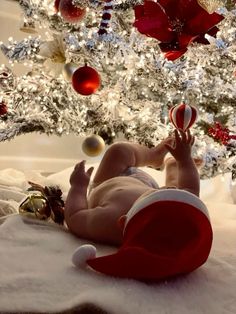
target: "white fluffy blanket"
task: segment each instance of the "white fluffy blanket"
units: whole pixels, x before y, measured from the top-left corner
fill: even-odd
[[[223,314],[236,313],[236,208],[233,202],[228,176],[223,183],[221,177],[202,182],[203,193],[202,197],[208,206],[214,231],[214,240],[211,254],[206,264],[199,269],[187,276],[165,282],[153,284],[147,284],[133,280],[113,278],[97,273],[90,269],[81,270],[74,267],[71,262],[71,256],[77,246],[88,242],[73,236],[65,229],[54,224],[27,219],[15,214],[11,215],[6,218],[1,218],[0,235],[0,313],[79,313],[154,314]],[[52,184],[59,184],[66,195],[68,188],[68,180],[71,169],[67,169],[63,172],[45,178],[37,173],[23,174],[10,169],[0,172],[0,195],[5,202],[10,204],[13,211],[17,208],[24,191],[28,178],[39,183]],[[114,248],[96,244],[99,256],[112,252]]]

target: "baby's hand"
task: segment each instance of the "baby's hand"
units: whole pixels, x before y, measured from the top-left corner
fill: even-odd
[[[90,178],[94,169],[94,167],[90,167],[86,172],[85,169],[85,161],[83,160],[75,166],[74,170],[71,175],[70,178],[70,182],[71,186],[82,186],[87,188],[90,180]]]
[[[165,144],[165,146],[167,149],[173,156],[177,161],[184,161],[185,159],[189,159],[190,156],[191,158],[191,148],[194,142],[194,135],[193,137],[188,129],[186,134],[183,130],[175,130],[175,138],[174,145]]]

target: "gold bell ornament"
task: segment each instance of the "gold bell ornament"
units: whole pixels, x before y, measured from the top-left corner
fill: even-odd
[[[74,73],[78,68],[78,65],[76,63],[70,62],[69,63],[65,63],[65,65],[64,65],[62,70],[62,74],[64,78],[67,82],[71,82],[72,81],[72,77]]]
[[[29,195],[28,195],[26,199],[20,204],[19,209],[19,213],[30,218],[37,218],[41,220],[46,220],[50,217],[51,213],[51,211],[50,206],[47,200],[43,195],[34,193]]]
[[[82,144],[82,150],[86,155],[91,157],[95,157],[101,154],[105,148],[105,143],[102,137],[94,134],[95,135],[93,135],[86,137]]]
[[[46,186],[44,187],[38,184],[32,182],[28,182],[31,186],[27,191],[33,192],[19,205],[19,213],[23,215],[27,216],[31,218],[36,218],[42,220],[47,220],[51,219],[58,224],[63,225],[64,221],[64,202],[62,198],[62,192],[59,187],[55,186]]]

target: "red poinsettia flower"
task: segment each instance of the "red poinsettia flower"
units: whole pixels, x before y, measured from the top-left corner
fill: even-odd
[[[218,29],[215,25],[225,18],[217,13],[210,14],[201,7],[196,0],[159,0],[158,3],[151,1],[145,1],[143,5],[137,5],[135,8],[135,20],[134,25],[138,30],[141,33],[157,39],[161,42],[159,45],[162,51],[166,53],[165,57],[171,60],[175,60],[185,53],[189,44],[193,42],[196,42],[204,44],[210,44],[204,36],[206,33],[212,36],[216,35]]]

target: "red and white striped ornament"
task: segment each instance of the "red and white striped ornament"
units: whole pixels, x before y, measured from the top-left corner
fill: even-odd
[[[176,105],[171,108],[169,112],[169,116],[170,120],[175,127],[175,128],[183,130],[184,132],[188,129],[194,124],[197,119],[198,115],[198,111],[197,111],[196,107],[188,105],[184,103],[181,104],[177,105]]]
[[[113,1],[111,0],[105,0],[105,6],[104,6],[102,18],[98,32],[99,35],[102,35],[107,33],[107,29],[109,25],[110,20],[112,15],[113,7]]]

